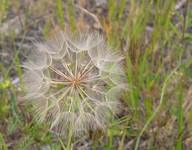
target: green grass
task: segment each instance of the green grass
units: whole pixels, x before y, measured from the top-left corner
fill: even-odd
[[[56,0],[57,10],[58,10],[58,14],[60,21],[60,25],[63,30],[64,28],[64,20],[62,6],[62,1],[60,0]]]
[[[0,62],[0,149],[8,149],[9,142],[8,137],[15,136],[15,130],[19,129],[18,138],[14,140],[14,147],[18,149],[28,149],[34,144],[38,150],[45,143],[55,150],[64,149],[70,149],[86,139],[91,142],[91,147],[95,150],[99,148],[108,150],[139,149],[175,149],[180,150],[186,147],[190,149],[190,142],[188,142],[192,134],[191,130],[192,126],[192,110],[189,106],[191,105],[192,76],[191,68],[192,64],[192,47],[192,35],[190,30],[192,22],[192,10],[188,8],[192,5],[187,1],[182,11],[176,11],[174,8],[177,3],[176,1],[148,0],[124,0],[120,1],[110,0],[107,1],[105,15],[99,15],[99,12],[95,11],[96,7],[94,2],[90,2],[91,8],[90,13],[97,12],[95,14],[103,27],[103,31],[108,42],[123,54],[125,58],[123,62],[126,75],[126,81],[129,85],[122,95],[121,102],[122,100],[124,108],[122,117],[116,117],[101,138],[90,140],[87,135],[75,140],[71,137],[67,140],[52,133],[48,132],[46,125],[38,126],[32,118],[28,107],[19,103],[23,96],[22,81],[21,57],[23,53],[22,45],[25,44],[31,30],[33,30],[33,23],[31,23],[30,16],[34,17],[33,20],[43,19],[44,23],[40,23],[42,36],[47,37],[58,26],[62,29],[69,27],[71,31],[78,29],[79,23],[78,13],[83,13],[76,10],[75,5],[80,5],[82,1],[78,4],[68,0],[64,2],[60,0],[49,2],[49,8],[53,13],[47,15],[43,6],[30,3],[24,11],[25,16],[24,29],[20,43],[20,47],[16,47],[17,37],[13,33],[7,36],[0,34],[0,56],[3,60],[5,53],[9,55],[11,59],[11,63],[7,66],[4,61]],[[21,6],[21,2],[14,2],[3,0],[0,6],[0,26],[4,21],[11,19],[7,15],[10,8],[18,10],[17,6]],[[32,16],[33,11],[38,9],[40,13],[39,16]],[[19,84],[12,84],[14,78],[19,78]],[[42,5],[47,3],[41,1]],[[88,22],[84,22],[85,27]],[[98,132],[95,136],[99,137]],[[14,72],[14,77],[11,73]]]

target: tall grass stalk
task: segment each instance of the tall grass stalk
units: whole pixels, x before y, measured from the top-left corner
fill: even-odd
[[[64,23],[64,19],[62,7],[62,0],[56,0],[57,10],[60,22],[60,25],[63,30],[65,26]]]
[[[161,108],[163,103],[164,97],[166,91],[165,91],[167,87],[171,80],[171,79],[173,76],[177,71],[181,65],[180,63],[166,78],[164,83],[163,86],[161,94],[159,103],[157,107],[153,113],[145,124],[143,128],[140,132],[137,138],[136,143],[134,150],[137,150],[139,145],[140,139],[142,135],[147,128],[148,126],[154,118]]]
[[[181,135],[183,131],[183,99],[184,93],[183,95],[184,90],[183,92],[183,86],[181,82],[180,84],[180,92],[179,96],[178,109],[177,117],[178,123],[178,131],[177,135],[178,137],[176,145],[176,150],[182,150],[182,137]]]

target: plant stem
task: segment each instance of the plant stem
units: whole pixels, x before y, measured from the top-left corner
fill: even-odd
[[[165,80],[162,90],[161,94],[160,99],[159,105],[157,107],[154,112],[148,120],[139,134],[137,138],[135,148],[133,149],[137,150],[138,149],[139,141],[140,143],[140,138],[145,130],[146,130],[148,126],[159,111],[163,103],[164,96],[166,88],[170,79],[174,74],[180,66],[180,63],[167,77]]]

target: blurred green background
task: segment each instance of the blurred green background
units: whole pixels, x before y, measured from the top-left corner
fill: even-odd
[[[33,149],[48,150],[52,149],[57,150],[63,149],[86,150],[96,149],[101,150],[126,150],[139,149],[154,150],[175,149],[179,150],[183,149],[188,150],[192,149],[192,57],[192,2],[188,0],[80,0],[16,0],[0,0],[0,150],[14,149],[15,150]],[[91,140],[88,135],[72,140],[68,146],[65,139],[52,133],[41,125],[37,125],[29,112],[29,108],[23,105],[22,100],[23,93],[22,84],[22,69],[20,65],[26,58],[25,52],[32,47],[33,41],[37,41],[48,38],[60,29],[71,30],[72,32],[78,29],[82,30],[94,29],[103,33],[107,41],[124,55],[124,66],[126,74],[126,81],[129,85],[129,89],[125,91],[120,100],[122,104],[122,109],[103,135],[95,133],[95,139]]]

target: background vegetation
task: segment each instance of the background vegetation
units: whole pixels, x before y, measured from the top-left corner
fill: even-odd
[[[188,150],[192,149],[192,58],[192,3],[188,0],[111,0],[80,0],[76,1],[68,0],[52,0],[48,1],[42,0],[20,0],[14,1],[4,0],[0,0],[0,149],[4,150],[11,149],[19,150],[28,149],[56,150],[63,149],[75,149],[79,150],[94,149],[120,150],[137,149],[175,149],[179,150],[183,149]],[[103,33],[110,44],[121,52],[125,57],[124,63],[126,74],[126,78],[129,85],[128,91],[125,91],[120,100],[122,103],[122,109],[107,130],[105,134],[95,133],[93,139],[90,139],[88,135],[68,142],[60,137],[51,133],[45,128],[35,123],[27,107],[22,104],[22,98],[23,94],[22,85],[22,69],[20,65],[25,59],[26,50],[30,49],[34,40],[38,41],[48,37],[55,33],[59,29],[67,29],[73,31],[76,29],[96,29]]]

